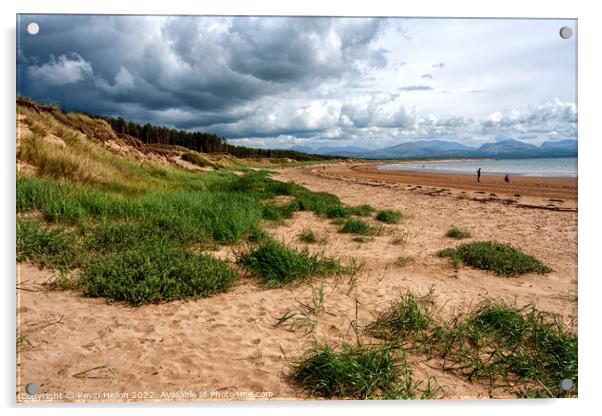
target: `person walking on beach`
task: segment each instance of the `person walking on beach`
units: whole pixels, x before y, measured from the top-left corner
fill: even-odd
[[[509,183],[509,176],[507,173],[504,179],[506,183]]]
[[[481,173],[481,169],[480,167],[477,171],[477,182],[480,182]]]

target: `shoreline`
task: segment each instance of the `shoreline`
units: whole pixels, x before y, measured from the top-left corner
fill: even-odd
[[[553,200],[571,201],[576,203],[578,192],[578,177],[548,177],[526,176],[512,176],[509,183],[504,182],[504,175],[483,175],[480,182],[476,182],[476,175],[453,173],[428,172],[404,170],[382,171],[377,168],[382,162],[377,163],[333,166],[323,168],[321,173],[335,177],[339,177],[360,181],[364,180],[395,184],[402,184],[419,188],[426,187],[449,189],[453,189],[466,192],[503,194],[512,197],[522,197],[533,198],[547,202]]]
[[[476,172],[472,170],[463,172],[462,171],[446,170],[445,165],[449,163],[464,162],[474,162],[488,160],[499,160],[492,158],[485,159],[434,159],[414,160],[410,161],[404,160],[399,161],[385,162],[380,161],[374,164],[376,166],[376,170],[383,172],[396,172],[400,171],[407,172],[415,172],[432,173],[474,176]],[[577,173],[573,174],[559,175],[535,175],[519,173],[508,173],[512,177],[548,178],[560,179],[565,177],[570,179],[578,177]],[[443,169],[437,170],[422,165],[422,169],[416,166],[422,163],[426,163],[438,165]],[[484,172],[481,176],[505,176],[505,173],[498,172],[492,173]],[[394,166],[397,165],[401,165],[399,169],[393,168],[384,168],[387,166]],[[414,165],[414,168],[406,168],[402,165]]]
[[[378,169],[379,166],[383,166],[381,163],[374,167],[377,172],[389,172],[393,173],[398,172],[404,172],[425,173],[429,174],[452,175],[460,175],[470,177],[476,177],[475,173],[449,171],[443,170],[438,170],[436,171],[425,168],[421,170],[419,169]],[[511,178],[529,178],[538,179],[540,178],[544,179],[548,178],[553,179],[576,179],[579,177],[567,175],[563,176],[532,175],[528,175],[516,173],[513,173],[508,175]],[[505,175],[500,173],[491,173],[483,172],[480,177],[499,177],[504,178]]]

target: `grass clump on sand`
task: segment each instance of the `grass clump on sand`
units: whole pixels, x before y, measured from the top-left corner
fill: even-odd
[[[479,269],[494,271],[496,274],[504,276],[513,276],[533,272],[544,274],[552,270],[534,257],[528,255],[519,250],[508,245],[490,241],[464,244],[455,249],[451,248],[444,249],[437,254],[442,257],[451,257],[455,264],[460,262]]]
[[[334,205],[326,209],[325,216],[330,219],[339,219],[348,218],[353,215],[366,217],[370,215],[375,209],[369,205],[365,204],[365,205],[354,206]]]
[[[311,255],[307,249],[299,251],[292,249],[281,243],[271,239],[266,239],[257,246],[239,256],[239,262],[249,269],[252,273],[261,278],[269,287],[277,287],[295,281],[334,274],[353,274],[352,266],[343,267],[338,259],[331,258],[316,254]]]
[[[467,311],[458,311],[450,319],[443,319],[435,313],[432,290],[427,296],[418,297],[408,292],[404,293],[379,315],[375,321],[366,326],[366,333],[389,342],[397,343],[407,351],[413,351],[424,354],[444,371],[451,372],[468,380],[488,383],[491,390],[503,389],[520,397],[571,397],[576,395],[577,387],[570,391],[563,391],[559,385],[560,380],[569,379],[576,382],[578,374],[577,336],[569,331],[557,317],[537,310],[534,306],[517,307],[498,300],[488,300]]]
[[[451,238],[460,239],[470,238],[472,234],[468,231],[456,227],[452,227],[447,231],[446,236]]]
[[[410,292],[406,292],[401,294],[399,298],[392,302],[389,308],[381,313],[376,320],[366,327],[366,331],[373,336],[377,338],[392,340],[396,339],[401,340],[410,335],[415,337],[419,335],[423,340],[425,331],[434,325],[434,319],[432,316],[433,297],[432,292],[422,297],[418,297]]]
[[[340,230],[341,233],[345,233],[365,235],[371,235],[375,234],[376,230],[374,228],[364,221],[354,219],[350,219],[345,222]]]
[[[319,237],[310,229],[304,229],[298,236],[299,240],[304,242],[307,243],[318,243],[323,244],[327,241],[325,237]]]
[[[319,240],[315,234],[312,230],[308,229],[306,229],[301,232],[298,236],[299,239],[304,242],[311,243],[315,243]]]
[[[571,392],[560,389],[559,382],[564,379],[577,380],[578,359],[577,336],[567,331],[560,321],[531,306],[521,308],[507,305],[502,302],[488,301],[463,318],[458,318],[441,333],[441,354],[445,363],[446,370],[462,374],[469,380],[481,379],[493,385],[506,385],[519,397],[570,397],[576,395],[576,386]]]
[[[373,207],[367,204],[362,204],[364,205],[360,205],[352,207],[351,208],[351,214],[354,215],[364,217],[371,215],[374,211]]]
[[[376,218],[379,221],[389,224],[395,224],[399,223],[402,217],[401,213],[399,211],[393,210],[382,210],[377,213]]]
[[[370,399],[409,399],[414,398],[417,391],[417,383],[413,381],[412,372],[408,369],[403,357],[396,353],[391,345],[369,346],[343,344],[340,349],[335,349],[330,346],[316,343],[292,366],[291,379],[301,389],[311,395],[329,398]]]
[[[226,262],[208,256],[195,254],[184,250],[163,245],[153,245],[140,250],[131,250],[95,257],[86,263],[77,282],[83,289],[86,296],[101,297],[111,300],[124,301],[135,305],[180,299],[203,297],[226,291],[236,281],[237,273]]]

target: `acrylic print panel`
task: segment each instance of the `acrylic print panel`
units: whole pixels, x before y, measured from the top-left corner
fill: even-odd
[[[577,127],[576,82],[577,24],[576,20],[182,16],[18,15],[17,44],[17,400],[24,403],[316,399],[443,399],[577,397]]]

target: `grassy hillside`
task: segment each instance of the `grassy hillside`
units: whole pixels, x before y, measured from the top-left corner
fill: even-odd
[[[193,155],[201,153],[205,155],[205,161],[202,165],[212,165],[207,162],[207,155],[211,160],[213,155],[227,155],[231,158],[242,159],[252,163],[263,162],[273,163],[316,162],[341,159],[340,157],[305,153],[293,150],[252,148],[230,144],[227,139],[210,133],[199,131],[190,132],[161,126],[156,126],[149,123],[142,125],[120,118],[96,116],[88,113],[72,112],[66,112],[53,105],[46,105],[19,95],[17,99],[18,113],[42,113],[66,126],[82,132],[91,138],[104,142],[115,140],[129,144],[140,150],[150,151],[163,156],[173,153],[183,157],[183,153],[189,152]]]
[[[74,113],[62,113],[52,108],[19,105],[18,109],[17,184],[17,260],[33,262],[41,266],[63,271],[57,287],[80,287],[86,295],[126,301],[135,304],[209,295],[226,290],[235,282],[239,269],[233,264],[214,258],[210,251],[223,244],[265,242],[267,238],[262,228],[262,220],[281,221],[300,209],[325,216],[332,211],[353,212],[352,207],[344,207],[336,196],[324,193],[315,193],[293,183],[283,183],[270,179],[267,171],[251,170],[239,160],[227,166],[198,153],[167,146],[155,147],[119,137],[105,121]],[[206,170],[185,169],[173,162],[181,155],[192,165]],[[271,204],[270,200],[282,194],[292,198],[284,205]],[[281,277],[284,281],[294,280],[295,275]]]

